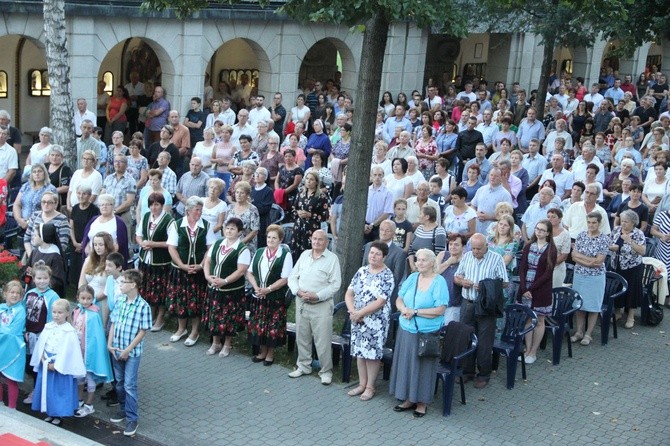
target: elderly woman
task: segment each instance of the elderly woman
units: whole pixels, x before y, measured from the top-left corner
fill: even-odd
[[[243,224],[240,219],[234,217],[229,219],[225,224],[224,232],[225,238],[217,241],[210,247],[205,256],[203,267],[208,285],[205,304],[202,309],[203,321],[212,336],[212,344],[205,354],[211,356],[219,352],[219,357],[228,357],[232,348],[232,339],[245,327],[245,282],[244,278],[251,259],[250,252],[241,240]],[[222,338],[226,338],[224,342],[222,346]]]
[[[18,225],[24,230],[27,229],[28,221],[34,212],[40,210],[40,202],[44,193],[48,191],[58,194],[56,188],[51,184],[46,167],[42,164],[32,164],[29,181],[23,185],[18,193],[14,202],[13,214]],[[58,197],[56,207],[60,203]]]
[[[260,162],[260,166],[266,169],[268,173],[267,182],[268,186],[274,185],[275,180],[279,172],[280,166],[283,162],[283,158],[279,150],[279,137],[273,134],[268,136],[267,151],[262,156]]]
[[[285,140],[280,149],[280,153],[284,156],[286,149],[292,149],[295,153],[295,162],[302,168],[304,168],[306,159],[304,148],[300,146],[300,140],[297,134],[289,134]],[[304,134],[300,136],[304,139]],[[298,126],[302,126],[301,122]],[[305,146],[307,142],[305,138]]]
[[[552,287],[554,288],[563,286],[566,273],[566,266],[565,262],[570,254],[571,248],[571,240],[569,232],[562,225],[563,212],[558,208],[552,208],[547,211],[547,219],[551,224],[552,240],[556,248],[557,254],[552,277]]]
[[[285,341],[287,310],[285,299],[288,278],[293,267],[292,256],[286,245],[282,245],[284,232],[281,226],[273,224],[268,227],[266,233],[266,247],[260,248],[255,252],[247,273],[247,279],[254,290],[250,306],[250,318],[247,325],[248,340],[251,344],[259,347],[259,354],[251,358],[254,363],[263,362],[265,366],[271,366],[274,362],[275,349],[283,345]]]
[[[642,295],[642,279],[644,268],[642,258],[646,249],[646,239],[644,233],[636,227],[639,222],[638,214],[631,210],[625,210],[619,216],[620,226],[615,227],[611,234],[611,242],[609,249],[614,253],[612,262],[616,272],[622,276],[628,282],[628,288],[623,305],[624,310],[628,313],[625,328],[629,329],[634,326],[634,319],[635,309],[640,306]],[[622,316],[621,303],[617,303],[617,319]]]
[[[284,210],[289,210],[298,193],[298,187],[301,183],[304,173],[303,169],[296,163],[296,153],[292,148],[287,148],[283,155],[285,164],[280,169],[275,181],[275,200]]]
[[[67,196],[69,191],[72,174],[72,169],[63,163],[64,153],[62,146],[58,145],[52,145],[48,157],[48,161],[45,165],[48,173],[50,182],[56,189],[59,195],[59,208],[67,205]]]
[[[446,233],[445,229],[437,224],[437,213],[436,209],[427,205],[421,208],[419,219],[419,225],[414,232],[408,253],[409,268],[413,272],[417,271],[417,267],[415,263],[417,251],[424,248],[438,254],[446,249]]]
[[[254,186],[251,192],[252,201],[258,210],[260,222],[259,231],[257,238],[259,247],[265,247],[266,228],[273,222],[269,221],[270,216],[270,212],[274,203],[274,196],[273,191],[267,184],[267,171],[264,167],[259,167],[254,174]]]
[[[24,172],[28,172],[33,164],[45,164],[49,161],[48,159],[52,146],[51,142],[52,130],[48,127],[42,127],[39,132],[39,142],[34,144],[30,149],[30,151],[26,160]]]
[[[294,263],[298,260],[303,251],[311,248],[311,237],[314,231],[321,229],[322,223],[328,222],[329,217],[330,201],[328,196],[321,191],[319,177],[315,172],[310,172],[305,175],[305,182],[304,189],[300,192],[292,206],[292,216],[295,224],[291,241],[291,247]]]
[[[225,183],[220,178],[210,178],[207,183],[207,195],[205,198],[202,213],[202,218],[210,224],[216,240],[223,238],[222,233],[223,225],[225,221],[228,209],[228,204],[219,197],[225,187]]]
[[[113,175],[115,171],[114,166],[114,161],[117,156],[127,156],[129,151],[128,147],[123,144],[124,137],[124,133],[121,131],[114,131],[111,136],[112,140],[112,144],[108,146],[106,172],[106,176]]]
[[[606,282],[604,261],[608,253],[611,242],[610,235],[600,233],[601,214],[597,212],[587,213],[587,230],[580,233],[577,238],[572,253],[572,258],[575,264],[572,288],[580,294],[583,299],[582,309],[576,313],[575,332],[571,338],[571,342],[581,341],[581,345],[589,345],[592,340],[592,333],[601,310]]]
[[[434,131],[433,127],[429,125],[423,125],[414,145],[414,149],[419,162],[419,168],[426,180],[428,180],[435,172],[435,162],[438,158],[438,149],[433,135]]]
[[[24,247],[28,258],[31,254],[33,249],[37,248],[32,241],[32,237],[36,227],[41,224],[51,222],[55,225],[60,244],[61,251],[65,252],[68,246],[70,235],[70,228],[67,217],[56,210],[58,205],[58,194],[53,191],[45,191],[42,195],[40,203],[41,205],[41,210],[36,210],[30,217],[27,223],[25,234],[23,237]]]
[[[411,179],[412,183],[414,189],[416,189],[419,183],[426,180],[425,179],[422,172],[418,168],[419,163],[417,157],[413,156],[409,156],[407,159],[407,174],[406,172],[407,177]]]
[[[604,195],[611,198],[622,192],[621,184],[624,179],[630,179],[634,185],[640,182],[638,179],[633,173],[633,169],[635,166],[635,162],[629,158],[624,158],[621,162],[621,172],[612,172],[605,182],[603,192]]]
[[[82,256],[85,258],[91,252],[91,241],[94,235],[100,232],[105,232],[111,235],[115,245],[115,250],[122,254],[126,262],[130,259],[128,248],[128,229],[122,219],[114,214],[114,208],[115,198],[110,194],[103,194],[98,197],[98,206],[100,210],[100,215],[90,220],[84,230],[84,236],[82,242]]]
[[[172,205],[173,203],[172,196],[162,185],[162,181],[163,173],[158,169],[151,169],[149,172],[149,181],[147,185],[141,189],[138,200],[136,204],[136,214],[135,221],[140,222],[146,214],[150,212],[150,209],[148,197],[153,193],[161,193],[164,197],[163,210],[171,214]]]
[[[251,203],[251,187],[249,182],[243,181],[237,183],[234,191],[235,201],[230,207],[226,219],[234,217],[239,218],[243,223],[242,238],[242,242],[249,248],[250,252],[255,252],[257,248],[257,237],[260,226],[260,219],[259,212],[256,206]]]
[[[655,212],[662,199],[666,192],[668,180],[666,175],[667,171],[667,164],[658,161],[654,166],[654,174],[649,173],[644,185],[642,197],[642,200],[652,214]]]
[[[235,200],[235,193],[236,185],[240,182],[246,182],[250,184],[254,184],[254,174],[257,168],[257,164],[251,160],[245,160],[240,163],[241,169],[241,173],[236,175],[232,181],[228,190],[228,202],[232,204]]]
[[[83,168],[75,171],[70,181],[69,192],[67,198],[67,206],[68,212],[71,212],[74,205],[78,204],[77,189],[79,185],[90,187],[92,191],[91,202],[95,202],[102,188],[103,183],[101,174],[95,168],[97,164],[97,158],[95,152],[91,150],[85,150],[82,155],[82,162]]]
[[[552,312],[552,285],[553,271],[557,261],[557,251],[552,239],[552,225],[549,220],[540,220],[536,225],[532,236],[523,249],[523,254],[519,266],[519,276],[520,280],[519,293],[521,303],[528,306],[537,314],[538,323],[535,329],[526,335],[525,340],[526,345],[525,364],[533,364],[537,359],[537,352],[545,332],[545,317],[550,316]]]
[[[189,347],[195,345],[199,338],[199,329],[202,306],[205,301],[207,284],[203,271],[203,263],[207,250],[214,242],[214,236],[210,224],[201,218],[203,205],[203,200],[199,197],[191,196],[185,204],[185,216],[178,220],[171,222],[168,228],[167,246],[172,261],[169,281],[170,285],[167,289],[166,304],[169,314],[174,317],[178,318],[178,329],[170,338],[170,342],[177,342],[187,335],[187,321],[191,318],[191,332],[184,344]]]
[[[350,123],[346,123],[339,128],[340,138],[335,144],[332,149],[332,162],[333,176],[336,182],[340,182],[344,167],[348,164],[348,160],[350,152],[351,142],[351,133],[352,127]],[[322,163],[322,167],[327,166],[327,160]]]
[[[149,167],[148,160],[143,156],[141,154],[143,147],[142,141],[137,139],[132,139],[128,146],[129,154],[127,157],[127,171],[136,181],[137,190],[141,190],[148,181],[148,173]]]
[[[416,272],[412,273],[402,284],[396,303],[397,309],[401,313],[395,346],[389,388],[390,393],[403,402],[392,409],[397,412],[413,410],[414,417],[420,418],[426,414],[428,404],[432,403],[437,365],[437,358],[418,357],[418,333],[428,333],[438,331],[442,325],[444,312],[449,300],[449,295],[446,279],[437,273],[437,265],[434,253],[427,249],[420,249],[416,254]]]
[[[143,274],[140,294],[152,307],[154,319],[151,331],[156,332],[162,330],[164,325],[165,307],[165,293],[170,283],[169,278],[171,267],[171,259],[167,244],[168,234],[168,229],[173,220],[170,214],[164,210],[165,200],[163,194],[154,192],[149,195],[148,200],[150,212],[144,215],[138,222],[135,235],[136,242],[140,246],[139,261],[139,269]]]
[[[84,236],[84,230],[89,221],[100,214],[99,208],[90,202],[91,194],[91,187],[84,185],[79,185],[76,192],[78,197],[79,203],[74,206],[70,215],[69,223],[70,227],[70,241],[73,248],[70,252],[70,264],[69,268],[70,274],[70,281],[74,282],[78,281],[83,263],[82,247],[82,243]]]
[[[360,268],[353,277],[345,295],[345,300],[351,322],[351,355],[357,359],[357,366],[359,377],[359,385],[348,392],[349,396],[359,396],[362,401],[370,400],[375,395],[375,384],[381,363],[384,347],[388,333],[391,305],[389,300],[393,292],[395,285],[393,273],[383,262],[388,253],[388,245],[380,241],[375,241],[371,243],[368,255],[368,264]]]
[[[268,146],[269,137],[268,130],[269,127],[267,122],[261,119],[257,124],[257,128],[258,132],[251,142],[251,151],[256,153],[261,157],[267,152]]]

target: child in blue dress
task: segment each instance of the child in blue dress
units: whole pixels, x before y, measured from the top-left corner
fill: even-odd
[[[59,299],[52,304],[52,321],[46,324],[35,347],[30,364],[38,374],[33,397],[32,410],[47,413],[46,421],[58,426],[62,422],[61,418],[72,416],[78,407],[78,378],[82,378],[86,375],[86,371],[76,330],[68,321],[70,314],[70,306],[68,301],[64,299]]]
[[[86,369],[86,378],[79,381],[79,391],[80,407],[75,413],[75,417],[82,418],[95,412],[93,405],[97,383],[112,382],[113,374],[109,354],[106,348],[106,337],[98,307],[94,303],[94,291],[89,285],[83,285],[78,289],[77,296],[78,305],[73,312],[72,323],[77,333]],[[86,386],[87,395],[85,403],[83,400],[84,386]]]
[[[4,303],[0,305],[0,373],[5,379],[8,389],[8,406],[11,410],[16,408],[19,390],[18,383],[23,382],[26,353],[26,346],[23,335],[25,330],[26,314],[25,307],[22,301],[23,288],[19,281],[13,280],[6,284],[3,290]],[[0,402],[3,402],[3,388],[0,383]]]
[[[42,331],[47,323],[51,321],[52,314],[51,311],[52,304],[59,299],[58,294],[50,288],[51,273],[51,269],[42,263],[33,267],[31,272],[35,287],[31,289],[25,294],[24,301],[26,310],[25,339],[27,346],[27,351],[26,364],[30,364],[34,348]],[[27,398],[23,400],[24,404],[32,404],[32,391]],[[36,381],[37,375],[29,366],[27,370],[33,377]]]

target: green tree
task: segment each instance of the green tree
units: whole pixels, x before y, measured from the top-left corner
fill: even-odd
[[[547,91],[548,79],[552,66],[553,55],[555,48],[565,46],[575,47],[592,46],[595,41],[611,30],[613,23],[625,22],[628,16],[627,9],[629,0],[481,0],[469,6],[474,9],[473,14],[487,24],[490,32],[507,32],[511,29],[521,32],[530,32],[540,36],[542,45],[544,45],[540,79],[537,88],[537,104],[538,118],[542,119],[544,112],[543,106]]]
[[[410,20],[420,27],[437,27],[443,32],[463,37],[467,32],[467,21],[462,8],[455,1],[425,2],[413,0],[354,0],[346,4],[335,0],[288,0],[276,11],[301,22],[318,22],[355,27],[352,32],[360,31],[364,33],[359,75],[356,92],[357,112],[353,127],[353,133],[348,168],[341,236],[338,243],[338,253],[342,267],[342,283],[345,290],[361,263],[361,255],[364,238],[362,229],[367,206],[367,192],[374,139],[375,120],[381,83],[381,72],[390,24]],[[156,10],[173,9],[178,18],[184,18],[207,6],[210,2],[203,0],[148,0],[143,3],[144,10]],[[260,4],[264,6],[268,4],[266,0],[260,0]]]
[[[619,40],[619,44],[616,49],[612,53],[617,55],[628,56],[632,55],[637,48],[646,42],[658,41],[662,39],[670,39],[670,27],[667,26],[670,21],[670,3],[666,0],[647,0],[638,2],[628,8],[628,19],[612,23],[612,27],[606,33],[606,37]]]

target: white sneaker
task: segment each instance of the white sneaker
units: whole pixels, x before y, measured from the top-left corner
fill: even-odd
[[[525,356],[525,364],[533,364],[538,359],[534,356]]]
[[[82,418],[94,413],[95,413],[95,409],[92,405],[84,404],[82,407],[75,412],[74,417],[78,418]]]
[[[332,382],[332,375],[327,375],[323,374],[325,375],[321,375],[321,384],[324,385],[330,385]]]
[[[24,404],[32,404],[33,400],[33,392],[32,390],[29,394],[23,401]]]
[[[309,374],[304,372],[299,368],[289,373],[288,374],[289,377],[293,378],[297,378],[307,374]]]

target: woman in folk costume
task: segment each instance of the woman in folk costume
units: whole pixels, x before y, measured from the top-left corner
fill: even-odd
[[[46,324],[35,347],[30,364],[38,374],[33,396],[32,409],[36,411],[45,412],[47,416],[46,421],[56,425],[60,425],[63,417],[72,416],[78,407],[78,390],[77,379],[85,377],[86,371],[76,330],[68,321],[70,313],[70,306],[68,300],[60,299],[52,304],[52,321]]]
[[[6,379],[8,390],[8,400],[7,407],[15,410],[19,391],[18,383],[23,382],[25,372],[26,350],[26,344],[24,340],[24,336],[26,317],[26,310],[22,300],[22,286],[19,281],[14,280],[5,285],[3,292],[5,303],[0,304],[0,374]],[[0,402],[3,401],[3,388],[0,384]]]
[[[113,373],[99,308],[94,303],[94,290],[88,284],[79,288],[77,292],[77,306],[73,312],[72,323],[78,336],[86,369],[86,378],[79,380],[79,393],[80,401],[83,401],[83,390],[86,385],[87,396],[86,401],[75,413],[75,417],[84,417],[95,412],[93,404],[97,384],[113,381]]]

